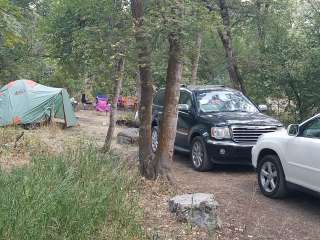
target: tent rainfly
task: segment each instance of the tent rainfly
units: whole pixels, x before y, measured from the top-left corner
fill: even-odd
[[[66,127],[76,126],[77,122],[71,102],[68,93],[65,89],[49,87],[42,85],[30,80],[18,80],[9,83],[0,89],[0,126],[4,126],[11,125],[39,123],[45,120],[53,117],[63,119]]]

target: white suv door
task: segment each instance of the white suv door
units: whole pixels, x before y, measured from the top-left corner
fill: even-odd
[[[286,154],[287,154],[288,169],[287,174],[287,180],[294,183],[308,188],[316,191],[320,191],[320,117],[313,119],[301,126],[298,136],[291,139],[288,142]]]

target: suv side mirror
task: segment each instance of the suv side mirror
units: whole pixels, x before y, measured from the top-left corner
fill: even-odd
[[[268,109],[267,105],[263,104],[264,105],[259,105],[258,107],[261,112],[266,112]]]
[[[299,133],[299,125],[297,124],[292,124],[288,126],[287,131],[289,136],[297,136]]]
[[[187,104],[178,104],[178,111],[181,111],[186,112],[190,111],[190,106]]]

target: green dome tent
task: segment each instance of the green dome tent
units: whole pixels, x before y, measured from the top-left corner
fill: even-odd
[[[62,88],[55,88],[42,85],[30,80],[18,80],[9,83],[0,89],[0,126],[5,126],[15,124],[27,124],[38,123],[52,117],[64,119],[66,127],[76,126],[77,122],[69,96],[66,90]]]

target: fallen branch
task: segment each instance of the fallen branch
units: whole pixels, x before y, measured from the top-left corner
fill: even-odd
[[[18,147],[17,146],[18,141],[24,136],[24,132],[23,132],[17,136],[15,141],[14,148]]]

